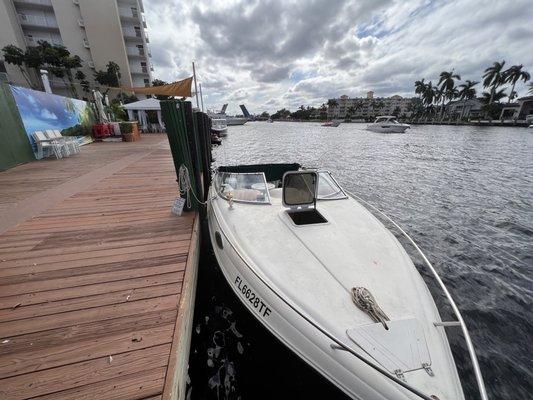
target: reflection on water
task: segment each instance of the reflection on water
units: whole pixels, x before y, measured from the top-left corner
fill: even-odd
[[[230,128],[228,136],[214,152],[217,165],[270,162],[298,162],[306,166],[329,169],[344,187],[374,204],[397,220],[414,238],[432,261],[456,300],[470,329],[491,399],[527,399],[533,392],[533,379],[530,347],[533,316],[532,306],[533,224],[533,130],[525,128],[457,127],[449,126],[415,126],[406,134],[381,134],[364,131],[364,124],[342,124],[337,128],[322,127],[315,123],[253,122]],[[257,323],[238,302],[215,267],[216,261],[211,257],[203,258],[203,288],[199,287],[195,320],[198,333],[193,334],[191,361],[192,397],[228,399],[271,398],[316,398],[318,393],[325,398],[343,398],[340,393],[278,342]],[[468,398],[477,398],[468,358],[460,335],[451,328],[451,340],[460,373],[467,377],[465,389]],[[445,301],[428,273],[417,263],[439,306],[445,306]],[[444,308],[443,319],[449,316],[449,309]]]

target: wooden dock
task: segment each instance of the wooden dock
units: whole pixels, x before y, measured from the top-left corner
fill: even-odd
[[[132,143],[96,143],[82,147],[81,154],[62,159],[33,162],[0,173],[0,399],[174,399],[183,397],[190,338],[199,248],[198,218],[192,212],[179,217],[170,213],[171,203],[177,196],[176,177],[166,135],[144,135],[141,141]]]

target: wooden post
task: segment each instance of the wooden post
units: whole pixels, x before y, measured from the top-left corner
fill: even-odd
[[[170,99],[172,100],[164,100],[160,102],[161,106],[162,115],[166,128],[167,135],[173,159],[178,182],[179,176],[179,170],[182,164],[188,169],[191,186],[191,190],[196,190],[195,167],[191,158],[190,149],[187,131],[185,109],[185,102],[178,100]],[[194,196],[191,196],[190,203],[190,207],[185,206],[185,210],[197,209],[197,203],[194,199]],[[187,200],[187,193],[182,196]],[[190,101],[188,103],[190,108]]]

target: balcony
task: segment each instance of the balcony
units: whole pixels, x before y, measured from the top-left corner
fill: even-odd
[[[141,18],[141,14],[137,10],[133,10],[130,8],[121,7],[120,9],[119,7],[119,16],[124,19],[129,20],[133,20],[137,21]]]
[[[146,53],[145,49],[134,47],[129,46],[126,50],[127,50],[127,54],[130,56],[137,57],[146,57]]]
[[[54,29],[58,29],[57,20],[56,22],[55,18],[41,16],[22,14],[18,14],[19,20],[22,26],[23,25],[37,27]]]
[[[63,41],[60,39],[47,37],[43,37],[25,36],[25,41],[27,46],[37,46],[39,41],[45,41],[54,45],[63,46]]]
[[[123,29],[123,34],[126,40],[127,39],[138,41],[142,41],[142,35],[140,31],[137,31],[133,29],[131,29],[125,28],[127,29]]]
[[[130,66],[130,72],[133,74],[144,74],[148,75],[149,74],[147,66]]]
[[[23,5],[26,7],[37,9],[47,9],[52,8],[52,1],[50,0],[14,0],[14,3],[17,4]]]
[[[88,40],[89,39],[85,39],[84,37],[83,42],[83,46],[86,48],[90,48],[90,44]]]

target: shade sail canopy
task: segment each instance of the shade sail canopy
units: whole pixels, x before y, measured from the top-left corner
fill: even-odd
[[[160,110],[160,101],[154,98],[147,98],[149,99],[145,99],[138,101],[130,103],[124,105],[123,108],[127,110]]]
[[[168,84],[159,86],[143,87],[121,87],[125,91],[129,91],[140,94],[165,95],[169,96],[188,97],[192,97],[191,89],[193,77],[190,77],[183,80]]]

